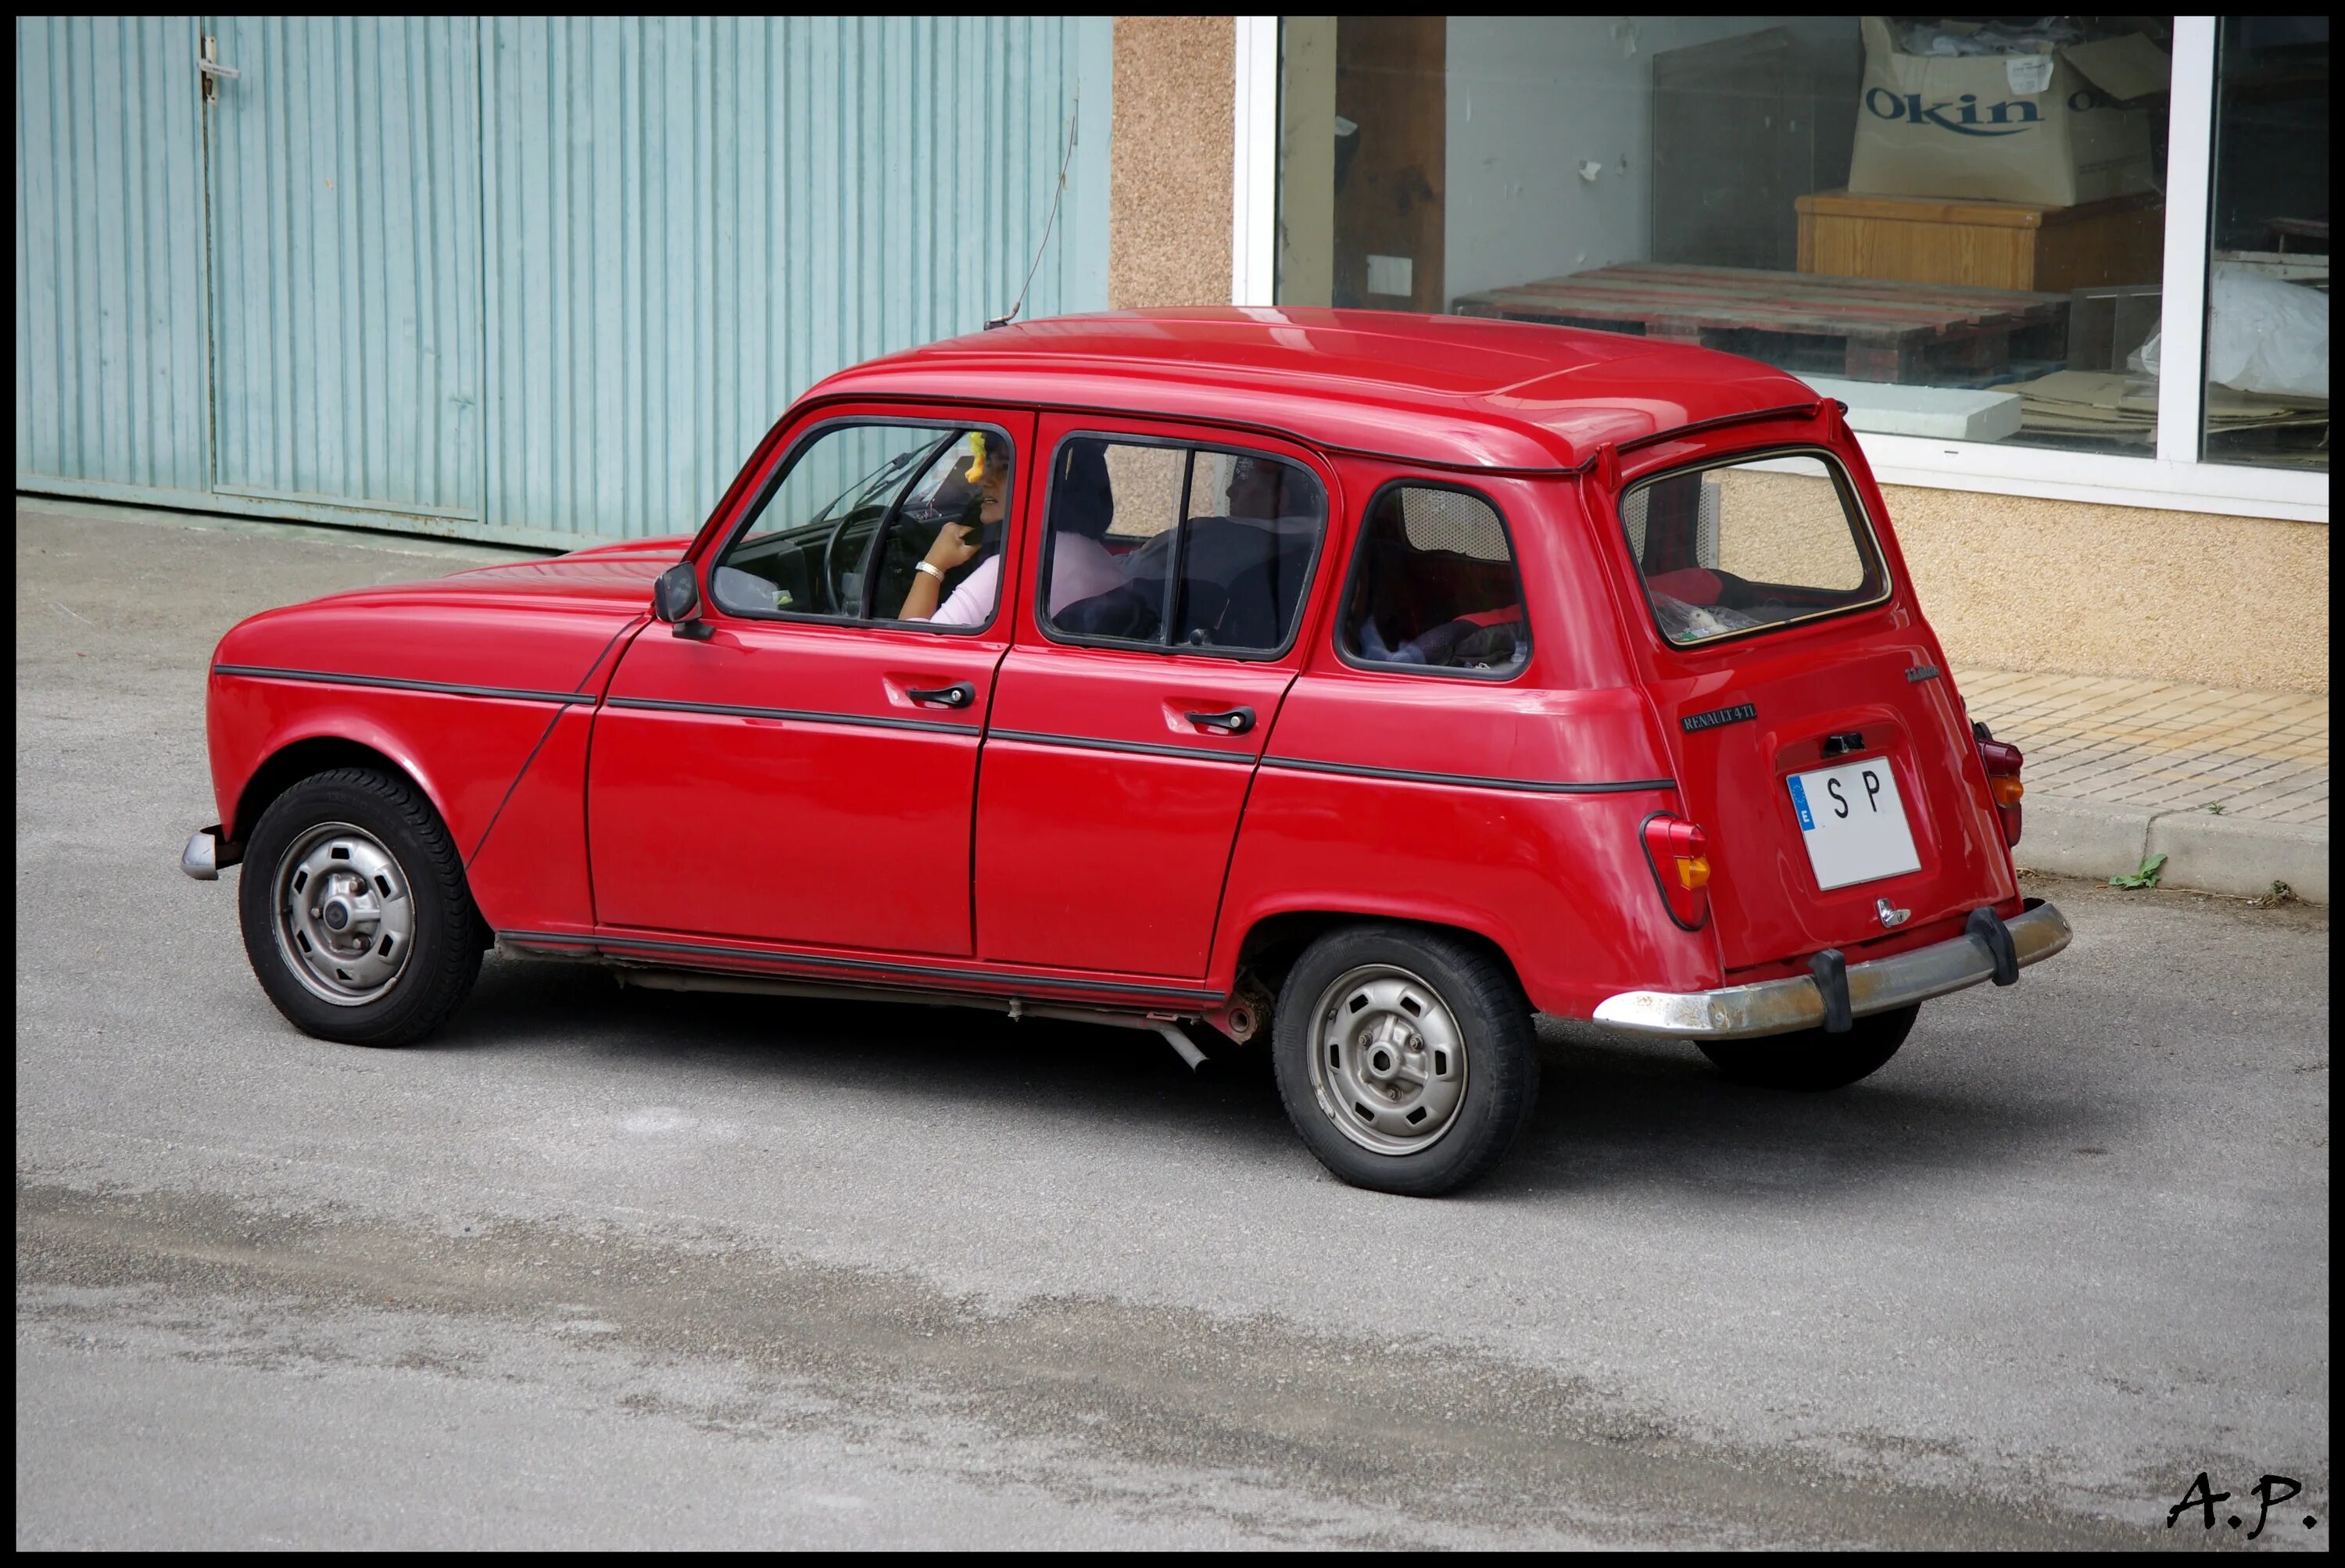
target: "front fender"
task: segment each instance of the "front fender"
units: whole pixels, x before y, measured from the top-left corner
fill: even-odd
[[[323,766],[339,766],[324,743],[371,750],[408,777],[431,800],[467,860],[476,851],[508,789],[563,707],[541,701],[358,687],[216,672],[209,680],[207,724],[215,795],[224,829],[232,841],[247,839],[261,807],[276,789],[255,792],[250,786],[278,761],[312,747]]]

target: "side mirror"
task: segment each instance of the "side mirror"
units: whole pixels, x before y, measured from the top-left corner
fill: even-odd
[[[653,606],[655,617],[672,626],[675,636],[704,641],[711,635],[709,626],[695,617],[700,601],[695,570],[688,561],[666,569],[655,581]]]

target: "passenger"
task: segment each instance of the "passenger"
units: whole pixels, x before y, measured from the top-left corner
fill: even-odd
[[[1359,650],[1366,658],[1381,662],[1467,668],[1501,669],[1517,662],[1523,622],[1519,605],[1496,610],[1469,614],[1444,623],[1395,646],[1386,646],[1373,616],[1364,618],[1358,631]]]
[[[1101,541],[1112,522],[1113,502],[1107,467],[1099,443],[1073,441],[1065,446],[1051,503],[1052,553],[1048,600],[1051,612],[1124,585],[1124,574]],[[939,607],[938,597],[947,574],[975,557],[982,546],[982,528],[1002,524],[1011,456],[1005,440],[989,433],[983,436],[984,461],[978,525],[946,524],[919,566],[898,618],[946,626],[978,626],[988,620],[999,593],[1001,555],[997,551],[979,565]]]
[[[1249,456],[1239,456],[1234,462],[1226,494],[1227,515],[1233,519],[1271,522],[1284,514],[1284,494],[1289,472],[1284,464]]]

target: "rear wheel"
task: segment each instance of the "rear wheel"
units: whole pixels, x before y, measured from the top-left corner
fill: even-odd
[[[262,814],[247,844],[239,909],[247,953],[257,977],[279,1010],[306,1033],[339,1042],[380,1046],[409,1044],[439,1028],[468,995],[481,967],[482,930],[454,846],[435,809],[412,784],[378,769],[343,769],[310,777],[285,791]]]
[[[1515,1144],[1528,1122],[1538,1084],[1536,1041],[1527,1001],[1506,966],[1484,949],[1444,934],[1385,924],[1331,932],[1308,948],[1287,975],[1274,1016],[1273,1058],[1282,1102],[1303,1140],[1333,1173],[1352,1185],[1409,1196],[1435,1196],[1465,1186],[1493,1169]]]
[[[1818,1029],[1749,1041],[1698,1042],[1699,1047],[1723,1074],[1737,1082],[1756,1086],[1805,1092],[1822,1092],[1842,1087],[1866,1077],[1887,1064],[1900,1049],[1919,1014],[1919,1003],[1853,1019],[1850,1031],[1835,1035]]]

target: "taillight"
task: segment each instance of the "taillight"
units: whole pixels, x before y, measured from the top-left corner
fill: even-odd
[[[1975,727],[1976,743],[1987,779],[1991,800],[1996,810],[2006,846],[2015,846],[2021,838],[2023,786],[2019,775],[2025,758],[2015,746],[1992,739],[1984,731],[1984,725]]]
[[[1697,930],[1707,921],[1708,907],[1707,887],[1711,874],[1706,834],[1700,826],[1665,813],[1654,813],[1642,825],[1643,846],[1658,888],[1673,921],[1685,930]]]

